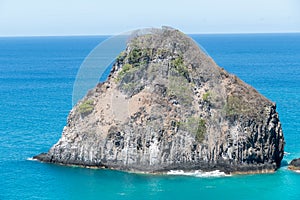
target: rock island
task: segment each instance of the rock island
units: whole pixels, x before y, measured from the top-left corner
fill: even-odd
[[[281,126],[275,104],[263,96],[252,87],[241,80],[237,76],[230,74],[215,63],[212,58],[205,54],[191,38],[179,31],[171,28],[154,29],[148,34],[136,35],[129,40],[126,48],[117,58],[107,80],[94,87],[71,111],[61,137],[57,143],[46,153],[39,154],[34,158],[44,162],[100,168],[108,168],[128,171],[152,173],[159,173],[171,170],[182,170],[187,171],[196,170],[209,171],[218,170],[228,173],[256,173],[271,172],[279,168],[284,152],[284,139]]]

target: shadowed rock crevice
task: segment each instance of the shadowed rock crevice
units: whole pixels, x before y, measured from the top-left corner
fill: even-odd
[[[76,165],[92,167],[103,167],[131,171],[154,172],[165,172],[169,170],[201,170],[206,171],[219,170],[229,173],[237,173],[270,172],[279,168],[284,153],[284,140],[281,126],[275,104],[267,99],[237,77],[218,67],[214,61],[202,51],[192,39],[175,29],[164,28],[154,30],[148,34],[133,36],[128,43],[127,47],[118,57],[106,82],[99,84],[89,92],[87,96],[74,107],[70,113],[61,138],[47,153],[34,157],[40,161],[70,165]]]

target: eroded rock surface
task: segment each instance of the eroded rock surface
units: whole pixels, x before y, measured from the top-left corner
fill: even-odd
[[[61,164],[111,168],[131,171],[154,172],[164,172],[170,170],[201,170],[205,171],[220,170],[228,173],[233,172],[263,172],[276,170],[279,166],[283,157],[284,139],[278,115],[275,104],[267,99],[237,77],[220,68],[211,58],[201,51],[196,43],[178,30],[165,28],[154,30],[148,34],[134,37],[130,40],[125,51],[120,54],[106,82],[99,84],[87,94],[85,98],[75,106],[69,114],[67,123],[59,140],[48,152],[34,157],[42,161]]]
[[[288,167],[290,169],[296,171],[300,171],[300,158],[296,158],[298,159],[293,159],[290,163]]]

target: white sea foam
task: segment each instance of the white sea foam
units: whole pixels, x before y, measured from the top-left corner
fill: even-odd
[[[203,177],[218,177],[231,176],[227,174],[218,170],[208,172],[204,172],[200,170],[198,170],[186,172],[182,170],[172,170],[166,173],[169,175],[177,175],[186,176]]]
[[[30,157],[25,160],[32,161],[36,161],[38,160],[31,157]]]

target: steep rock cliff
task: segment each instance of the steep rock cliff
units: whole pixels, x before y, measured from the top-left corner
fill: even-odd
[[[47,162],[69,165],[78,165],[90,167],[101,167],[132,171],[153,172],[164,172],[170,170],[202,170],[206,171],[219,170],[229,173],[234,172],[261,172],[277,170],[283,157],[284,140],[281,126],[275,104],[267,99],[237,77],[218,67],[214,61],[202,51],[192,39],[177,30],[166,28],[154,30],[148,34],[134,36],[128,43],[127,48],[118,57],[106,82],[99,84],[86,95],[70,112],[67,123],[60,139],[48,152],[34,157],[40,160]]]

